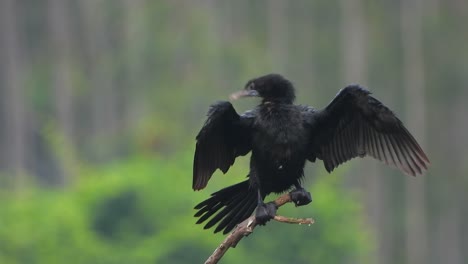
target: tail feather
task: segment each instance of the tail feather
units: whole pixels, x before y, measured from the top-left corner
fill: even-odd
[[[224,206],[222,203],[218,203],[210,209],[211,208],[206,208],[206,210],[201,211],[203,210],[198,211],[195,215],[195,217],[200,217],[196,223],[198,224],[202,223],[212,216],[215,213],[221,208]]]
[[[204,228],[209,229],[210,228],[223,219],[231,219],[229,216],[230,213],[237,211],[237,209],[241,204],[242,206],[242,200],[245,198],[241,196],[237,196],[236,199],[231,200],[228,204],[207,223]],[[216,228],[215,233],[217,233]]]
[[[233,203],[237,203],[242,199],[242,195],[236,193],[234,197],[230,197],[230,201],[225,199],[222,201],[216,200],[214,199],[199,210],[195,215],[195,217],[200,217],[200,219],[196,223],[200,223],[204,221],[210,217],[220,209],[223,207],[226,207],[219,213],[218,213],[216,217],[221,217],[225,215],[225,213],[229,212],[229,209]],[[215,198],[217,197],[215,196],[210,198],[210,199]],[[205,227],[205,229],[206,229],[210,227]],[[214,224],[210,225],[211,226]]]
[[[214,218],[209,221],[214,223],[219,222],[220,222],[215,230],[215,232],[222,230],[226,227],[227,224],[234,220],[235,217],[242,212],[242,208],[245,204],[243,203],[243,199],[241,199],[236,202],[234,202],[229,205],[225,208],[224,208],[222,212],[218,213]]]
[[[248,179],[246,181],[227,187],[212,194],[211,197],[195,206],[198,211],[195,213],[195,217],[199,217],[197,224],[203,223],[211,217],[212,217],[204,227],[206,229],[210,228],[218,223],[219,223],[214,232],[216,233],[222,230],[224,234],[229,232],[238,224],[250,216],[256,208],[257,202],[257,193],[255,189],[251,188]]]
[[[239,223],[250,216],[257,206],[257,203],[253,203],[248,205],[248,209],[247,207],[244,214],[238,214],[235,220],[234,218],[226,227],[227,230],[231,230]]]
[[[238,223],[242,221],[249,216],[255,208],[255,203],[249,204],[250,203],[239,203],[236,207],[232,209],[230,213],[225,217],[217,227],[214,232],[219,231],[220,231],[226,228],[227,229],[232,230]],[[249,211],[249,207],[250,208],[252,204],[254,205],[252,211]],[[246,217],[242,218],[245,214],[246,212],[250,212],[249,213]]]

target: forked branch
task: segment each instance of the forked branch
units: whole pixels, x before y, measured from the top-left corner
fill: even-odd
[[[236,227],[225,239],[215,250],[209,258],[205,262],[205,264],[213,264],[217,263],[222,258],[229,248],[234,248],[242,238],[247,236],[251,234],[257,225],[256,221],[255,216],[251,216],[236,226]],[[314,223],[314,219],[310,218],[290,218],[278,215],[276,215],[273,219],[279,222],[293,224],[305,224],[309,225]],[[278,208],[282,206],[287,203],[292,202],[290,195],[287,193],[279,197],[274,201]]]

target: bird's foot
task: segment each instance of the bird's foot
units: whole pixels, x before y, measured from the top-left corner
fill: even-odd
[[[297,206],[301,206],[309,204],[312,200],[311,194],[304,189],[302,188],[297,188],[289,193],[291,197],[291,199],[297,207]]]
[[[266,203],[262,203],[257,206],[255,217],[258,225],[265,225],[266,223],[267,222],[275,217],[277,209],[278,209],[277,205],[273,202],[270,202]]]

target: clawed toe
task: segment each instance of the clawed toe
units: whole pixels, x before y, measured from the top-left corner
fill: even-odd
[[[275,217],[277,209],[276,203],[272,202],[268,202],[270,203],[262,204],[258,205],[255,216],[256,218],[257,224],[261,225],[265,225],[268,221]]]
[[[309,204],[312,200],[311,194],[304,189],[302,188],[301,188],[290,192],[291,199],[294,203],[297,206],[301,206]]]

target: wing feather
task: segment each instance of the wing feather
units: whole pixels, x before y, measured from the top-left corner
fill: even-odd
[[[238,115],[230,102],[224,101],[212,105],[207,115],[207,120],[202,128],[196,138],[197,142],[194,156],[193,171],[193,189],[198,190],[203,189],[207,184],[213,173],[219,168],[225,174],[233,164],[236,157],[247,154],[251,149],[251,126],[255,113],[251,111],[247,112],[240,116]]]
[[[353,158],[358,157],[370,156],[398,169],[409,175],[423,174],[430,162],[426,155],[415,139],[408,131],[394,113],[379,101],[370,95],[369,91],[357,85],[351,85],[341,90],[328,106],[320,111],[303,111],[310,133],[310,151],[309,156],[313,156],[323,160],[326,169],[330,172],[341,164]]]

